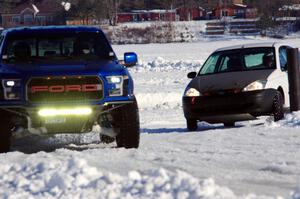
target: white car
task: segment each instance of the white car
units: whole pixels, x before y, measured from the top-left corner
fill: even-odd
[[[212,53],[201,68],[199,72],[190,72],[187,77],[194,79],[188,85],[184,93],[183,100],[183,108],[185,117],[187,121],[187,128],[190,130],[197,130],[197,121],[205,121],[211,123],[224,123],[225,126],[234,126],[236,121],[250,120],[263,115],[273,115],[276,122],[284,117],[284,107],[289,107],[289,90],[287,68],[287,50],[290,46],[278,43],[262,43],[258,44],[252,44],[235,46],[219,49]]]

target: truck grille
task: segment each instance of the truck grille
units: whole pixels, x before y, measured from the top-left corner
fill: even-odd
[[[39,77],[30,79],[27,85],[27,97],[29,101],[34,102],[42,102],[65,101],[86,101],[101,100],[103,97],[103,84],[101,80],[98,76],[56,76],[54,77]]]

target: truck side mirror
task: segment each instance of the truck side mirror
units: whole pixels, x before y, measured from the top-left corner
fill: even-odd
[[[132,52],[128,52],[124,53],[124,64],[126,67],[130,67],[135,66],[138,61],[138,58],[136,53]]]
[[[197,73],[195,72],[192,72],[188,73],[187,77],[191,79],[194,79],[197,75]]]

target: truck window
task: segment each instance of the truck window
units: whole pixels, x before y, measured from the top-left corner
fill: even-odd
[[[50,34],[32,35],[27,36],[17,35],[10,36],[8,39],[8,44],[5,51],[5,60],[7,63],[26,62],[32,61],[41,62],[66,61],[70,62],[78,60],[94,61],[98,60],[107,59],[111,59],[112,50],[104,37],[97,33],[83,33]]]

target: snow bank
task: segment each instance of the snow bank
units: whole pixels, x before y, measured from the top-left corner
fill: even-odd
[[[106,198],[112,199],[117,198],[176,198],[180,199],[189,198],[216,199],[214,198],[233,199],[237,198],[230,189],[216,185],[213,179],[208,179],[202,181],[184,172],[178,171],[173,173],[161,168],[144,174],[137,171],[130,171],[127,176],[121,176],[118,174],[102,172],[93,167],[89,166],[85,160],[73,157],[68,158],[70,159],[60,161],[53,159],[47,163],[38,159],[26,163],[21,165],[9,164],[0,164],[0,172],[6,174],[0,176],[0,195],[4,198]],[[245,198],[258,198],[252,195],[250,196],[245,196]]]
[[[300,199],[300,185],[299,188],[296,189],[292,194],[292,199]]]
[[[158,43],[181,42],[191,42],[200,40],[203,36],[203,34],[206,30],[206,25],[207,21],[200,21],[178,22],[144,22],[122,23],[117,26],[108,27],[104,30],[106,34],[110,39],[112,43],[117,44],[125,44],[148,43]]]
[[[267,121],[266,126],[274,128],[282,126],[289,127],[293,127],[300,128],[300,111],[296,112],[286,114],[284,119],[277,122],[269,121]]]
[[[198,71],[200,68],[203,61],[198,60],[196,61],[181,61],[183,60],[174,61],[169,60],[159,57],[158,57],[153,60],[148,62],[140,61],[137,66],[130,69],[130,71],[134,78],[138,77],[139,81],[135,81],[136,85],[142,86],[142,89],[137,89],[135,93],[140,109],[148,109],[152,110],[159,109],[177,109],[181,108],[181,100],[184,89],[187,84],[190,80],[186,76],[187,73],[191,71]],[[164,74],[164,78],[152,77],[148,76],[151,73]],[[160,90],[154,89],[151,89],[157,87],[158,86],[164,88]],[[174,72],[176,72],[181,75],[174,75]],[[179,90],[182,92],[175,91],[174,88]],[[172,73],[173,75],[168,75]]]
[[[159,92],[157,93],[137,93],[136,96],[138,103],[139,107],[142,109],[152,109],[150,110],[157,109],[174,109],[179,108],[181,107],[181,103],[182,93],[172,92]]]
[[[153,60],[154,61],[146,62],[140,60],[137,66],[132,69],[132,71],[139,71],[137,72],[144,71],[149,71],[164,72],[176,70],[186,71],[193,70],[199,70],[203,62],[203,60],[192,61],[180,60],[176,61],[172,60],[168,60],[161,57],[158,57]]]

